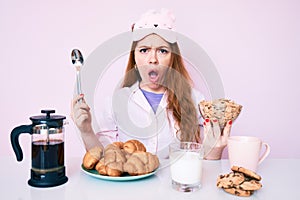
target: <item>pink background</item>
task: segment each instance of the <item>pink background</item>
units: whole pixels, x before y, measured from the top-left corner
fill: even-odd
[[[79,48],[86,57],[96,48],[111,37],[130,30],[130,26],[143,12],[153,8],[169,8],[173,10],[177,18],[177,32],[181,33],[190,38],[202,47],[214,62],[223,82],[226,98],[232,99],[243,106],[242,112],[238,119],[233,123],[232,135],[249,135],[259,137],[271,146],[270,158],[300,158],[299,142],[300,136],[298,129],[300,108],[300,94],[299,85],[300,61],[299,57],[300,47],[300,3],[296,0],[247,0],[243,1],[235,0],[214,0],[174,1],[162,0],[143,1],[137,0],[125,1],[109,0],[111,1],[84,0],[44,1],[33,0],[23,1],[12,0],[0,2],[0,58],[1,76],[0,83],[1,95],[0,156],[13,156],[9,138],[11,130],[18,125],[31,123],[28,117],[40,114],[40,110],[46,108],[54,108],[58,114],[65,115],[69,123],[66,127],[66,156],[82,155],[84,150],[74,125],[69,115],[75,80],[75,70],[71,63],[70,53],[73,48]],[[20,142],[26,157],[30,157],[30,137],[27,133],[20,136]]]

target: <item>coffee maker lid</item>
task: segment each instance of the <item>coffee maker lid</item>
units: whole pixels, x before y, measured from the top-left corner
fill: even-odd
[[[45,113],[47,115],[43,115],[35,116],[30,117],[30,121],[31,119],[34,125],[41,124],[47,124],[53,127],[62,126],[63,124],[63,120],[67,118],[66,117],[61,115],[50,115],[56,112],[54,111],[56,110],[41,110],[41,113]]]

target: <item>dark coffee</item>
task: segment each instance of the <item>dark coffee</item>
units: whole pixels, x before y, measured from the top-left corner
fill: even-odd
[[[32,144],[32,170],[36,172],[44,173],[53,171],[58,170],[63,167],[64,167],[64,142],[61,140],[50,140],[49,142],[45,141],[34,141]]]

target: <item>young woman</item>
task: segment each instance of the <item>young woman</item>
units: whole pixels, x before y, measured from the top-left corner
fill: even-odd
[[[204,97],[192,87],[192,81],[184,64],[176,39],[176,32],[173,30],[175,17],[169,12],[164,10],[159,12],[155,11],[151,11],[145,14],[132,26],[133,42],[123,82],[120,88],[114,92],[113,97],[108,98],[107,104],[103,108],[103,112],[99,113],[99,125],[101,130],[96,133],[92,130],[90,109],[84,100],[84,95],[80,95],[73,100],[71,116],[81,133],[82,137],[87,150],[96,145],[104,145],[105,142],[124,141],[131,139],[138,139],[145,145],[148,151],[157,154],[161,157],[166,157],[168,154],[168,146],[173,140],[184,141],[191,141],[200,142],[200,114],[198,108],[198,104]],[[79,99],[82,99],[81,103],[77,103]]]

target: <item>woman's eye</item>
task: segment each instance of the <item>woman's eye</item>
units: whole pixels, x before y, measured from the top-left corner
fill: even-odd
[[[167,54],[169,51],[165,49],[160,49],[159,52],[163,54]]]
[[[148,49],[147,48],[143,48],[138,51],[141,53],[146,53]]]

